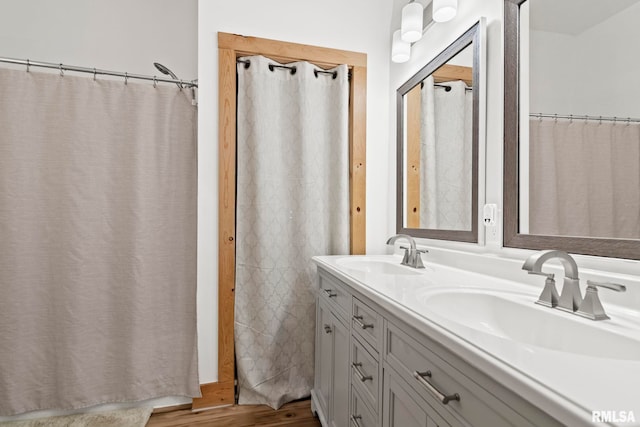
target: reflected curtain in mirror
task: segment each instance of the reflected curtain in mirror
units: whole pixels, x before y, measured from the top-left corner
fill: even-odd
[[[420,165],[421,176],[420,207],[420,223],[418,228],[428,228],[452,230],[471,230],[471,201],[472,119],[472,93],[464,82],[460,80],[435,84],[433,76],[429,76],[423,84],[421,101],[422,107]]]
[[[530,156],[529,213],[529,233],[534,234],[620,238],[640,238],[640,160],[640,124],[610,121],[539,118],[531,117],[529,151]]]

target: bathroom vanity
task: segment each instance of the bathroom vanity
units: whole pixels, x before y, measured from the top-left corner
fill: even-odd
[[[596,374],[606,350],[593,350],[594,354],[572,354],[580,350],[556,348],[555,341],[537,342],[547,327],[556,328],[554,316],[570,316],[534,304],[540,289],[531,286],[431,263],[422,270],[401,266],[399,256],[324,256],[313,258],[318,267],[315,388],[312,392],[312,406],[324,426],[338,427],[533,426],[590,425],[593,409],[638,410],[640,406],[631,395],[614,399],[603,398],[614,388],[631,391],[632,382]],[[569,333],[583,334],[590,330],[592,321],[570,317],[560,319],[560,325],[569,322]],[[640,372],[640,361],[621,361],[630,375]],[[565,332],[562,325],[557,332],[561,339]],[[632,346],[639,342],[631,340],[625,344]],[[609,372],[620,372],[620,366]]]

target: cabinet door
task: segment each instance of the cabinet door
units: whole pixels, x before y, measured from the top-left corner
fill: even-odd
[[[405,389],[412,389],[407,385],[402,383],[403,380],[397,378],[391,370],[385,369],[383,392],[383,427],[450,427],[450,425],[443,419],[425,402],[417,403],[411,395]]]
[[[347,427],[349,424],[350,370],[349,366],[350,342],[350,335],[349,328],[342,323],[336,316],[332,315],[333,325],[333,330],[331,334],[333,341],[333,361],[332,390],[331,398],[332,402],[331,406],[330,425],[333,427]]]
[[[316,306],[316,349],[315,372],[315,394],[319,408],[317,408],[321,414],[320,418],[326,420],[329,418],[329,405],[328,405],[331,387],[332,371],[331,367],[333,359],[333,339],[332,335],[333,325],[333,321],[331,313],[324,305],[318,302]]]

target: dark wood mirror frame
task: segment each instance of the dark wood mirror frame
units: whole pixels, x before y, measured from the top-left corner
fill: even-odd
[[[396,227],[397,233],[410,235],[415,237],[478,243],[478,160],[479,138],[479,113],[480,85],[479,66],[481,48],[480,23],[474,25],[414,75],[397,90],[397,194]],[[473,90],[472,157],[472,197],[471,230],[456,230],[405,228],[404,223],[404,131],[404,102],[403,97],[417,85],[456,55],[473,42]]]
[[[600,256],[633,259],[640,259],[640,240],[541,235],[519,234],[519,227],[518,195],[519,183],[519,121],[520,113],[519,93],[520,55],[519,48],[520,26],[520,6],[527,0],[505,0],[504,5],[504,82],[505,86],[504,111],[504,175],[503,179],[504,197],[504,221],[503,246],[509,247],[540,250],[545,249],[552,249],[563,250],[571,253]]]

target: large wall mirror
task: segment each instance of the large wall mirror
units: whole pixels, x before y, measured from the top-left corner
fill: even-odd
[[[418,237],[469,242],[478,242],[478,165],[481,87],[480,68],[483,20],[472,27],[413,76],[397,90],[397,232]]]
[[[534,249],[561,249],[574,253],[634,259],[640,259],[640,101],[640,86],[634,81],[640,72],[640,58],[634,54],[640,29],[640,0],[618,0],[612,3],[593,0],[505,0],[504,223],[504,246]]]

